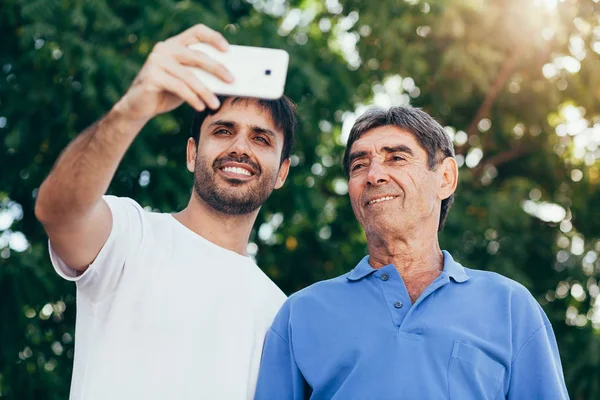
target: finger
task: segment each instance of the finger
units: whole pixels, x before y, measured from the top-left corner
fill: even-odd
[[[183,47],[175,46],[173,50],[176,59],[182,64],[195,67],[200,68],[216,76],[225,82],[231,83],[235,78],[224,65],[203,53],[199,51],[193,50]]]
[[[168,73],[182,82],[208,105],[214,109],[218,109],[220,105],[220,102],[213,92],[208,89],[193,73],[190,69],[179,64],[172,59],[164,59],[161,64],[161,67]]]
[[[177,96],[186,102],[191,106],[198,111],[203,111],[206,107],[204,103],[190,87],[180,80],[161,68],[157,68],[154,72],[156,81],[158,82],[161,88]]]
[[[202,24],[198,24],[169,39],[183,46],[187,46],[194,43],[201,42],[207,43],[224,52],[228,50],[229,44],[227,40],[222,35],[222,34]]]

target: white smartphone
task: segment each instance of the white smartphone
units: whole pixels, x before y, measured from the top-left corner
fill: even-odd
[[[187,46],[191,49],[200,51],[226,66],[236,80],[230,84],[199,68],[191,68],[200,81],[216,94],[222,95],[250,97],[269,99],[277,99],[283,96],[289,61],[289,55],[285,50],[245,46],[230,45],[228,52],[222,52],[205,43],[199,43]]]

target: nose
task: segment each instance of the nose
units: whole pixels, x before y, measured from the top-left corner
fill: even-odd
[[[385,167],[380,163],[374,160],[369,166],[368,174],[367,179],[367,183],[370,185],[376,186],[388,183],[389,176]]]
[[[229,155],[245,156],[248,157],[251,155],[250,143],[248,141],[247,135],[243,134],[237,134],[233,140],[229,148]]]

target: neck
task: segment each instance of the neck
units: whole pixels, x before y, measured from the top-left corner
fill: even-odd
[[[437,240],[437,233],[432,235],[420,237],[411,236],[408,238],[401,236],[391,237],[388,235],[378,235],[372,233],[367,235],[368,247],[370,258],[370,263],[373,268],[380,268],[386,265],[393,264],[404,279],[436,271],[440,272],[443,268],[443,256]]]
[[[373,268],[380,268],[386,265],[393,264],[402,278],[412,303],[416,301],[423,292],[439,275],[443,268],[443,255],[439,247],[436,234],[432,234],[429,238],[416,238],[406,239],[402,237],[389,238],[389,235],[375,237],[367,235],[370,259],[370,263]]]
[[[252,227],[256,219],[259,210],[243,215],[234,215],[224,214],[219,212],[207,204],[193,192],[187,207],[178,213],[172,216],[189,229],[211,242],[221,247],[235,252],[244,256],[248,256],[247,247]]]

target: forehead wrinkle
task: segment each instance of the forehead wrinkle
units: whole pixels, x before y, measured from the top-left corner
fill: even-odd
[[[245,97],[235,97],[228,99],[229,106],[232,108],[238,107],[251,108],[255,108],[258,110],[257,114],[263,116],[278,131],[284,131],[284,124],[280,121],[276,121],[274,117],[273,112],[265,102],[255,98]]]
[[[410,146],[402,144],[394,145],[390,145],[386,144],[378,148],[377,147],[376,142],[368,145],[369,149],[363,150],[358,150],[351,153],[348,160],[352,161],[358,158],[369,157],[373,157],[376,153],[376,155],[387,154],[391,154],[401,152],[413,157],[415,157],[415,153]]]
[[[391,147],[396,147],[402,145],[412,149],[412,147],[405,144],[404,143],[396,144],[398,139],[403,137],[414,142],[420,148],[422,148],[414,133],[404,128],[393,125],[384,125],[370,128],[364,132],[356,139],[355,144],[356,144],[362,141],[373,141],[369,137],[377,135],[379,138],[378,142],[384,141],[387,142],[384,146]]]

